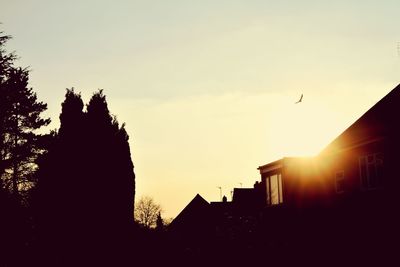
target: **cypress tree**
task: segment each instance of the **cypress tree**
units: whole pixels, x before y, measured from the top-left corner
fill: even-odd
[[[72,90],[67,90],[65,101],[62,104],[62,111],[60,115],[60,128],[55,137],[54,144],[40,166],[38,175],[40,179],[37,196],[40,218],[39,222],[43,237],[42,244],[59,244],[59,248],[66,248],[70,253],[68,258],[63,261],[68,264],[76,258],[89,260],[95,258],[104,259],[105,255],[117,255],[125,248],[124,244],[128,236],[133,218],[135,179],[128,140],[129,138],[124,126],[119,124],[115,117],[110,114],[105,96],[102,91],[96,92],[91,98],[87,107],[87,112],[83,111],[83,102],[80,95]],[[53,251],[55,259],[63,258],[63,251]]]
[[[128,140],[130,140],[123,123],[120,127],[117,119],[110,114],[105,96],[101,90],[92,96],[87,108],[88,142],[90,156],[88,156],[90,169],[92,173],[92,183],[97,189],[97,194],[96,201],[99,214],[110,214],[105,219],[108,225],[124,222],[133,222],[134,196],[135,185],[134,180],[135,178]]]
[[[75,93],[73,89],[67,89],[60,116],[60,129],[53,133],[53,138],[47,154],[41,158],[37,175],[38,179],[38,186],[34,196],[37,219],[37,226],[39,234],[40,253],[42,253],[39,258],[46,261],[40,264],[50,265],[54,262],[68,265],[78,258],[79,253],[82,249],[83,243],[77,241],[84,238],[83,226],[85,221],[85,212],[82,181],[85,181],[83,163],[84,156],[85,130],[85,115],[83,109],[84,106],[80,94]]]

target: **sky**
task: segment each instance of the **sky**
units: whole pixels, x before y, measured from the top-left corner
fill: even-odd
[[[52,0],[0,0],[0,30],[14,37],[7,45],[7,51],[15,51],[20,58],[17,65],[30,68],[30,83],[40,99],[48,104],[46,115],[52,118],[51,130],[59,126],[58,118],[66,88],[74,87],[87,103],[94,90],[104,89],[111,112],[122,122],[126,123],[136,175],[136,200],[146,194],[162,205],[164,217],[175,217],[198,192],[208,201],[219,201],[220,195],[219,186],[229,201],[233,187],[251,187],[260,177],[257,167],[286,156],[303,156],[316,154],[325,146],[400,82],[400,1],[349,0],[323,1],[214,0],[191,1],[79,0],[62,1]],[[301,104],[294,104],[301,94],[305,95]]]

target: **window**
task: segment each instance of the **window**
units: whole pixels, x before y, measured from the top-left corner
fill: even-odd
[[[343,193],[345,190],[345,186],[344,171],[338,171],[340,172],[336,172],[335,179],[335,188],[337,193]]]
[[[275,205],[279,204],[283,202],[282,181],[282,179],[281,174],[276,174],[270,176],[266,178],[266,200],[268,205]]]
[[[359,160],[360,175],[361,187],[363,189],[373,189],[381,187],[383,184],[383,153],[376,153],[360,157]]]

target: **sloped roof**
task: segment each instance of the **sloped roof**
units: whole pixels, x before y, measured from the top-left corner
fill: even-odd
[[[171,223],[170,227],[174,228],[175,227],[179,227],[184,224],[186,228],[186,226],[196,223],[200,218],[200,220],[205,217],[209,215],[210,209],[210,204],[202,197],[198,194],[189,202],[189,203],[178,215]]]
[[[349,127],[329,144],[326,148],[321,151],[320,155],[335,152],[373,140],[379,139],[385,137],[390,131],[394,130],[397,125],[399,120],[398,116],[400,109],[400,84],[391,91],[373,106]]]

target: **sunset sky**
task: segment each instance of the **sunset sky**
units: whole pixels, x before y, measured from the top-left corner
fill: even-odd
[[[31,67],[30,84],[38,94],[39,99],[49,104],[47,114],[53,121],[50,128],[58,128],[58,118],[66,88],[75,87],[86,103],[94,91],[103,87],[111,110],[121,123],[125,122],[129,135],[136,176],[136,197],[149,195],[162,205],[165,217],[175,217],[198,192],[209,201],[217,201],[219,197],[219,185],[230,200],[230,191],[235,187],[251,187],[259,177],[257,167],[284,156],[314,155],[400,82],[400,4],[399,0],[385,1],[270,1],[266,0],[138,1],[131,0],[117,1],[0,0],[0,30],[14,37],[7,45],[7,51],[15,51],[20,58],[18,65]],[[295,105],[301,94],[305,94],[303,102]]]

